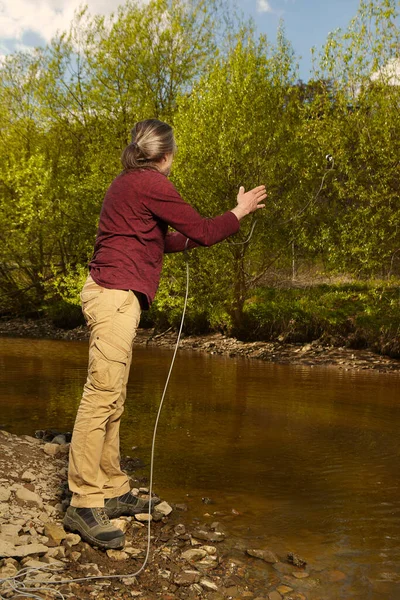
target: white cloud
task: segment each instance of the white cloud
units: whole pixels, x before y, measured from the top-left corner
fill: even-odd
[[[269,0],[257,0],[257,10],[258,12],[267,13],[273,13],[274,11],[270,4]]]
[[[21,41],[26,32],[33,32],[48,42],[57,31],[67,30],[76,10],[85,3],[80,0],[0,0],[0,41],[8,40]],[[86,0],[90,14],[109,14],[116,10],[122,0]]]
[[[387,85],[400,86],[400,59],[392,58],[382,67],[370,76],[371,81],[379,81]]]

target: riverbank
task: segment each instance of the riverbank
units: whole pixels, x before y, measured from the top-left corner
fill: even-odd
[[[230,546],[224,521],[241,516],[238,510],[214,513],[205,505],[203,521],[191,519],[184,504],[170,505],[163,500],[153,514],[150,561],[138,578],[128,576],[141,568],[146,551],[147,537],[146,516],[122,517],[114,523],[125,530],[126,544],[122,551],[104,551],[93,548],[81,540],[79,535],[66,532],[61,522],[68,502],[66,481],[69,445],[61,435],[50,442],[26,435],[19,436],[0,430],[0,595],[5,598],[21,599],[17,591],[10,589],[13,582],[23,582],[34,589],[31,597],[49,599],[57,597],[48,581],[66,581],[53,587],[67,598],[88,600],[94,596],[100,599],[126,600],[133,597],[142,600],[190,600],[198,598],[213,600],[282,600],[310,600],[320,598],[323,590],[336,590],[333,595],[324,594],[324,598],[336,598],[346,575],[338,570],[309,565],[289,549],[284,555],[275,552],[274,548],[259,547],[241,548]],[[137,495],[147,495],[148,489],[135,487],[137,481],[131,473],[131,482]],[[83,582],[68,581],[83,577],[106,577]],[[109,581],[107,575],[121,576]]]
[[[255,359],[284,364],[302,365],[312,367],[318,366],[335,367],[339,369],[355,371],[373,370],[381,373],[400,372],[400,360],[380,355],[369,350],[360,350],[324,343],[319,340],[304,344],[299,343],[293,344],[278,341],[268,342],[245,342],[217,333],[198,336],[188,336],[181,339],[180,349],[199,351],[215,354]],[[88,340],[88,331],[85,325],[71,330],[67,330],[54,327],[50,319],[14,319],[0,322],[0,336],[55,339],[82,341]],[[176,331],[172,330],[162,333],[156,333],[151,329],[139,329],[136,339],[135,344],[172,348],[176,341]]]

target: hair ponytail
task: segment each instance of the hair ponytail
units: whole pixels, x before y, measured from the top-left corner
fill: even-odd
[[[149,119],[136,123],[131,132],[132,140],[122,153],[121,160],[124,170],[129,170],[141,168],[157,168],[157,163],[167,154],[176,153],[176,144],[174,138],[172,127],[166,123],[155,119]]]

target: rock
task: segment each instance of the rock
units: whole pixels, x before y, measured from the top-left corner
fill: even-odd
[[[150,515],[147,513],[139,513],[135,515],[135,519],[140,522],[144,523],[145,522],[152,521],[152,515]]]
[[[288,593],[293,591],[293,588],[290,587],[285,585],[280,585],[282,586],[277,587],[277,591],[282,595],[284,595]]]
[[[268,598],[270,600],[282,600],[282,597],[280,593],[276,591],[273,591],[269,593]]]
[[[10,489],[0,486],[0,502],[8,502],[10,498],[11,494],[11,493]]]
[[[305,560],[301,558],[297,555],[291,552],[287,554],[287,561],[295,566],[300,567],[305,567],[307,563],[306,562]]]
[[[45,524],[45,523],[49,522],[50,518],[48,514],[45,512],[43,511],[39,513],[38,518],[39,519],[41,523]]]
[[[278,562],[278,563],[273,564],[273,568],[280,573],[283,574],[291,575],[293,571],[292,566],[287,564],[287,563]]]
[[[113,526],[114,526],[122,531],[124,532],[122,533],[126,533],[128,527],[129,521],[125,518],[119,518],[115,519],[112,519],[110,520]]]
[[[78,561],[82,554],[81,552],[73,551],[72,551],[70,555],[71,560],[76,561],[74,562]]]
[[[42,558],[42,563],[48,564],[60,567],[61,568],[65,568],[65,564],[62,561],[55,558],[50,557],[46,555]]]
[[[186,550],[182,554],[182,558],[190,562],[195,562],[204,558],[207,556],[207,552],[204,550],[200,548],[194,548]]]
[[[217,551],[215,546],[206,545],[202,545],[201,548],[203,550],[208,554],[211,555],[215,555]]]
[[[319,587],[320,585],[320,581],[316,579],[310,577],[302,580],[301,585],[302,589],[304,589],[311,590]],[[284,575],[282,579],[282,582],[289,586],[291,586],[296,587],[299,583],[297,579],[291,576]]]
[[[54,507],[50,505],[46,504],[45,503],[44,509],[48,515],[54,515],[56,511]]]
[[[177,524],[174,528],[174,530],[175,534],[179,536],[181,535],[185,535],[186,531],[186,528],[184,524]]]
[[[183,571],[176,574],[174,579],[174,583],[179,586],[189,586],[193,584],[198,582],[200,578],[200,574],[196,571]]]
[[[164,569],[158,569],[158,575],[162,578],[168,580],[171,578],[171,571]]]
[[[225,596],[235,598],[239,597],[240,592],[238,587],[236,586],[231,586],[226,588],[225,587],[224,594]]]
[[[81,537],[77,534],[72,533],[68,533],[65,537],[63,543],[64,546],[69,549],[78,544],[81,542]]]
[[[65,558],[65,547],[63,546],[58,546],[60,547],[55,547],[49,548],[46,554],[46,556],[53,558],[60,559]]]
[[[17,568],[19,567],[19,562],[13,558],[6,558],[2,559],[2,565],[8,565],[8,564],[12,565]]]
[[[204,589],[212,591],[218,591],[218,587],[215,583],[210,580],[206,579],[200,579],[200,584]]]
[[[40,555],[44,555],[48,550],[47,546],[40,544],[35,543],[22,545],[20,546],[15,546],[9,542],[0,540],[0,557],[7,557],[22,558],[27,556],[36,554]]]
[[[190,535],[190,540],[191,546],[202,546],[202,543],[198,540],[197,540],[191,536]]]
[[[39,495],[34,492],[32,492],[23,487],[16,490],[16,499],[17,503],[21,506],[31,506],[36,507],[42,509],[43,507],[43,502]]]
[[[7,579],[5,578],[13,577],[18,573],[18,569],[14,565],[10,564],[3,565],[5,566],[0,567],[0,579]]]
[[[346,579],[346,575],[342,571],[336,570],[332,570],[327,573],[329,580],[330,581],[335,583],[336,582],[342,581]]]
[[[277,556],[272,551],[264,549],[265,550],[257,549],[248,549],[247,548],[246,553],[250,556],[261,559],[270,564],[274,564],[279,562],[279,560]]]
[[[53,523],[46,523],[44,529],[45,535],[49,538],[48,547],[56,547],[61,545],[62,540],[66,538],[67,534],[64,529],[64,528]]]
[[[218,565],[217,561],[217,557],[216,557],[208,555],[207,556],[196,563],[196,565],[199,569],[203,570],[212,569],[216,568]]]
[[[46,454],[50,456],[55,456],[60,452],[60,448],[59,444],[47,443],[45,445],[44,443],[43,449]]]
[[[27,435],[22,435],[21,438],[22,439],[28,442],[29,444],[34,445],[38,445],[41,443],[40,440],[34,437]]]
[[[67,440],[65,435],[63,434],[58,434],[60,435],[56,435],[51,441],[51,444],[54,444],[63,445],[67,444]]]
[[[204,530],[196,530],[193,532],[193,536],[198,539],[212,542],[217,543],[221,542],[225,539],[225,535],[221,532],[215,531],[208,532]]]
[[[295,578],[300,579],[308,578],[309,577],[309,573],[305,572],[293,572],[292,574]]]
[[[85,576],[91,577],[92,576],[97,576],[101,577],[102,573],[99,568],[97,564],[93,563],[89,563],[81,565],[81,570],[84,572]]]
[[[1,534],[0,537],[0,542],[4,541],[13,546],[18,546],[26,544],[29,540],[29,536],[20,536],[22,537],[16,536],[9,536]]]
[[[153,511],[152,515],[153,519],[154,522],[158,522],[166,518],[162,514],[157,512],[158,511]]]
[[[121,561],[126,560],[129,558],[129,554],[126,552],[117,550],[109,549],[106,552],[107,556],[113,560],[117,561]]]
[[[41,562],[32,558],[28,557],[26,560],[21,561],[21,565],[22,563],[24,567],[28,567],[38,569],[43,568],[44,564]]]
[[[155,507],[154,512],[154,513],[158,513],[162,515],[163,516],[167,516],[171,513],[173,509],[172,508],[167,502],[163,501]]]
[[[21,479],[22,481],[31,482],[36,480],[36,475],[29,471],[24,471],[24,472],[21,477]]]
[[[4,539],[8,537],[10,537],[9,538],[18,536],[18,535],[22,528],[21,525],[13,524],[2,524],[0,530],[0,538]]]

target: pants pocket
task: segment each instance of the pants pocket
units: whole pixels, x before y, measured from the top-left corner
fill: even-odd
[[[96,321],[96,309],[98,305],[100,295],[103,289],[94,282],[89,282],[91,283],[86,283],[80,294],[81,304],[83,314],[85,319],[88,323]]]
[[[117,312],[122,314],[128,311],[136,299],[134,292],[130,290],[115,290],[115,305]]]
[[[90,350],[88,374],[93,386],[97,389],[104,391],[119,391],[122,387],[124,380],[125,370],[129,360],[130,354],[122,348],[104,339],[98,337],[94,341]]]

